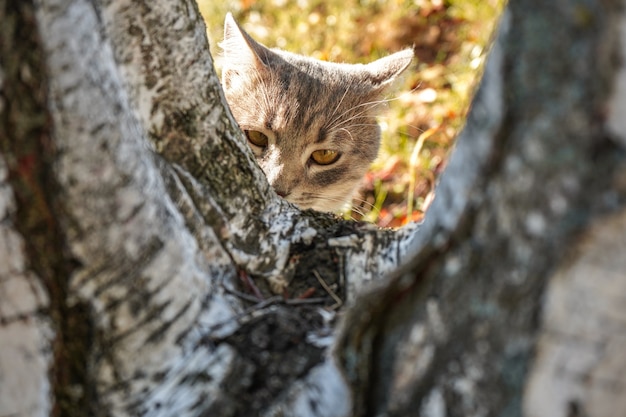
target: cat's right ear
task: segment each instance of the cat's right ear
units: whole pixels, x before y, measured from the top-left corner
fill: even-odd
[[[251,67],[261,71],[270,65],[270,61],[274,53],[268,48],[257,42],[237,24],[230,12],[225,16],[224,29],[224,39],[219,45],[223,50],[225,69],[233,68]]]

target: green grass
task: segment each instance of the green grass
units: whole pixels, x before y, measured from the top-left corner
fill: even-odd
[[[476,83],[481,73],[489,43],[505,0],[397,0],[393,1],[357,0],[314,1],[310,0],[234,1],[198,0],[206,22],[213,56],[218,56],[225,14],[230,11],[238,22],[256,39],[267,46],[280,48],[325,60],[356,63],[367,62],[401,49],[414,46],[418,59],[413,71],[390,99],[388,112],[380,119],[383,140],[379,157],[364,180],[361,194],[362,206],[345,214],[349,218],[363,218],[383,226],[397,227],[411,220],[420,220],[432,197],[437,178],[443,169],[456,136],[463,125]]]

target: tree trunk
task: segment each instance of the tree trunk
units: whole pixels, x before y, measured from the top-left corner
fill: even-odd
[[[0,337],[0,416],[252,416],[468,416],[472,415],[547,416],[619,415],[626,408],[623,345],[626,233],[624,140],[624,64],[617,58],[619,30],[626,31],[619,1],[592,4],[510,1],[470,115],[424,223],[393,232],[315,212],[301,212],[277,197],[268,185],[227,108],[213,66],[201,17],[194,1],[0,0]]]

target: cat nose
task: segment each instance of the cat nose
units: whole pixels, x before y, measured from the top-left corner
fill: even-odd
[[[275,191],[280,197],[284,198],[290,193],[288,192],[279,190],[275,190]]]

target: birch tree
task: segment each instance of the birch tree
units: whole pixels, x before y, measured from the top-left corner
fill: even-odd
[[[626,79],[620,41],[626,30],[621,1],[510,1],[469,116],[424,222],[394,231],[338,219],[327,213],[301,212],[274,195],[227,109],[213,66],[202,21],[194,1],[0,0],[0,416],[513,416],[614,416],[626,410],[623,348],[626,280],[625,139]]]

